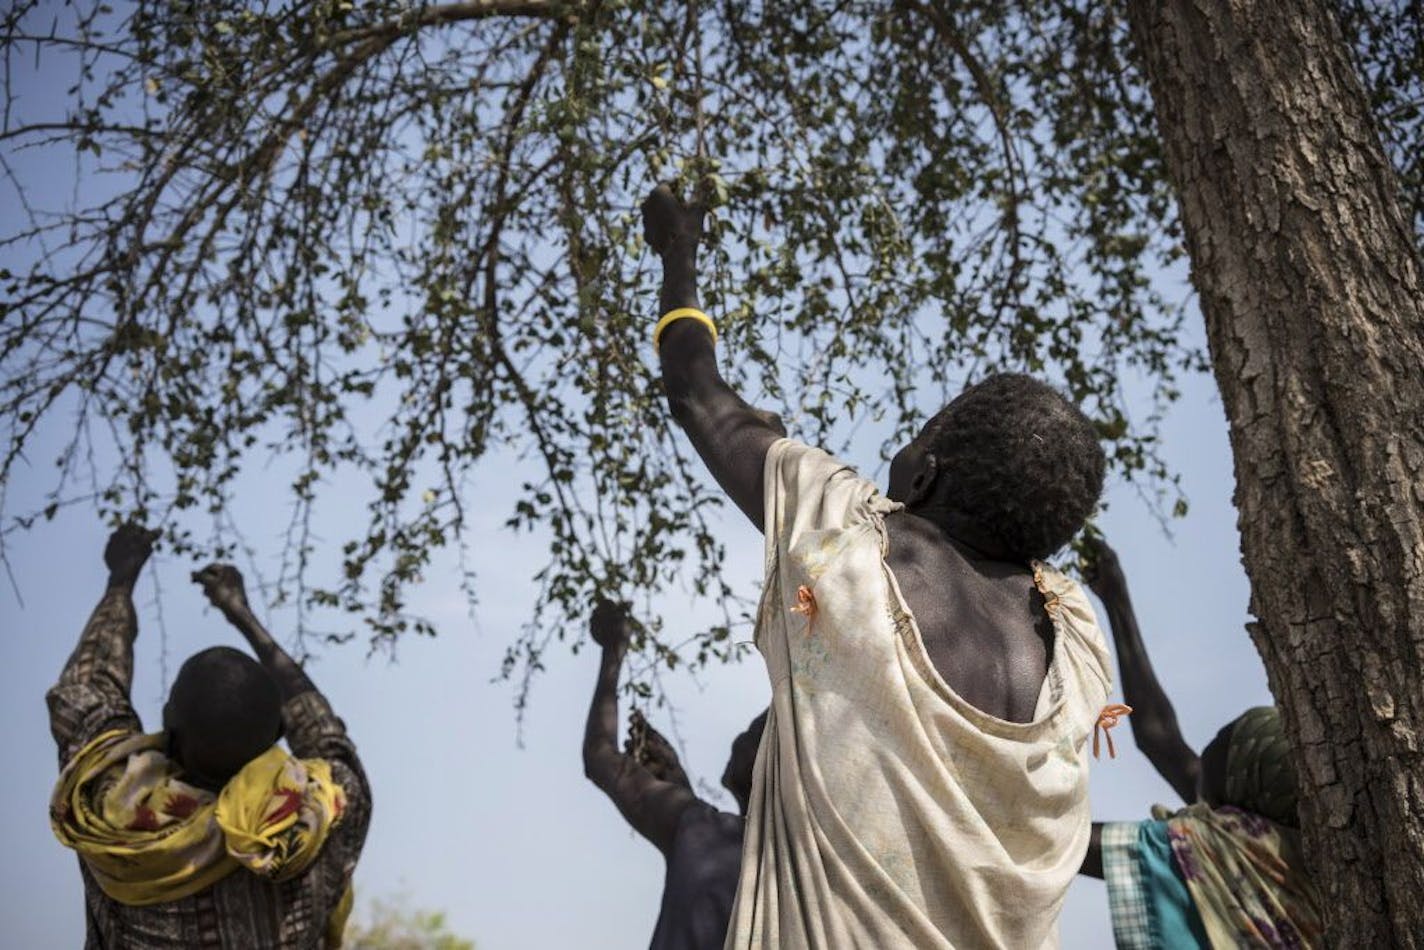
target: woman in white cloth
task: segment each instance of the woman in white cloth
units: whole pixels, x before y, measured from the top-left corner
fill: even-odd
[[[661,316],[654,334],[671,409],[723,490],[766,535],[765,587],[755,637],[772,681],[773,700],[755,770],[738,894],[728,948],[1036,948],[1056,946],[1058,913],[1089,840],[1087,742],[1109,691],[1110,673],[1103,635],[1079,585],[1040,563],[1079,532],[1100,495],[1106,462],[1091,421],[1055,390],[1024,375],[997,375],[972,386],[936,415],[892,461],[888,495],[821,450],[784,438],[729,387],[717,371],[714,323],[696,307],[696,254],[703,214],[660,185],[643,205],[646,236],[664,263]]]

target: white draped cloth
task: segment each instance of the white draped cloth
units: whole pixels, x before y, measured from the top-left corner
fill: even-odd
[[[1088,741],[1112,682],[1105,640],[1080,585],[1043,564],[1032,565],[1054,625],[1053,655],[1032,722],[1014,723],[983,713],[955,694],[934,668],[885,558],[888,548],[883,517],[900,508],[849,467],[820,450],[784,439],[771,447],[765,465],[766,580],[755,636],[772,684],[773,701],[756,765],[739,886],[726,948],[876,948],[1056,948],[1057,917],[1089,840]]]

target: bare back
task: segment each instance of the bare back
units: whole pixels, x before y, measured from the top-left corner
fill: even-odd
[[[928,658],[943,679],[961,698],[987,714],[1012,722],[1032,721],[1052,654],[1053,628],[1041,595],[1028,568],[1005,562],[972,559],[927,519],[902,511],[884,517],[889,543],[888,564],[918,627]]]

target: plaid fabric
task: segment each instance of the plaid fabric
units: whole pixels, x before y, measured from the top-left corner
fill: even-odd
[[[207,890],[180,900],[138,908],[107,898],[81,860],[80,869],[85,885],[87,948],[129,947],[219,950],[261,948],[322,948],[327,922],[346,890],[369,827],[371,800],[366,776],[343,724],[320,694],[313,690],[288,700],[283,709],[287,745],[298,757],[326,759],[331,765],[333,778],[347,794],[347,811],[310,868],[297,878],[278,884],[243,870],[230,874]],[[128,699],[132,674],[132,643],[137,631],[135,613],[128,593],[110,590],[100,602],[57,684],[47,694],[52,732],[58,746],[61,765],[98,734],[115,728],[141,732],[141,724]]]
[[[1100,837],[1104,877],[1107,887],[1113,931],[1118,950],[1155,950],[1151,912],[1138,854],[1139,823],[1135,822],[1104,823]]]

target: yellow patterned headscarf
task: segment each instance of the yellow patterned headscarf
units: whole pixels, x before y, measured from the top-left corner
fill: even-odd
[[[214,816],[224,835],[228,855],[249,870],[278,882],[301,874],[317,856],[330,831],[345,809],[345,795],[333,779],[329,763],[321,759],[297,759],[276,745],[249,763],[219,792]]]
[[[329,764],[320,759],[297,759],[276,745],[246,765],[217,795],[182,782],[180,768],[163,753],[163,735],[110,731],[90,742],[63,768],[50,803],[51,825],[60,842],[77,851],[106,895],[124,904],[139,906],[180,899],[202,891],[240,866],[277,882],[302,874],[315,858],[345,808],[345,793],[333,780]]]

